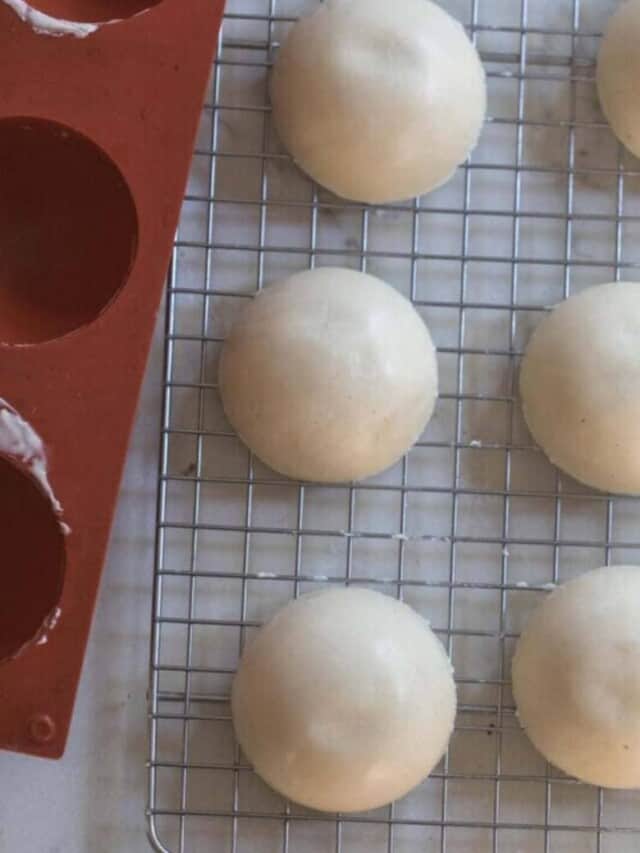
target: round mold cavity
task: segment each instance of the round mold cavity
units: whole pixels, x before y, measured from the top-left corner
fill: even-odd
[[[0,518],[2,522],[2,564],[0,600],[0,663],[12,659],[39,637],[47,620],[54,612],[62,596],[66,563],[65,541],[63,531],[50,500],[34,478],[7,458],[0,455]]]
[[[28,5],[33,9],[56,18],[74,22],[93,23],[100,23],[119,20],[123,20],[150,9],[159,4],[162,0],[29,0]]]
[[[85,326],[97,318],[116,296],[126,282],[136,253],[138,237],[138,220],[134,201],[127,183],[116,165],[95,143],[71,128],[47,120],[27,118],[0,119],[0,305],[0,341],[9,344],[36,344],[56,339]]]

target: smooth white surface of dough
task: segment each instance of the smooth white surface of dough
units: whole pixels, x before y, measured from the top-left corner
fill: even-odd
[[[610,19],[598,58],[597,81],[601,105],[604,113],[618,139],[636,156],[640,156],[640,53],[638,46],[640,42],[640,0],[629,0],[624,2]]]
[[[438,376],[435,349],[426,326],[410,302],[385,282],[357,271],[335,268],[309,270],[267,287],[245,308],[224,345],[220,367],[220,386],[226,416],[244,441],[272,469],[293,478],[318,482],[346,482],[374,475],[396,463],[421,435],[433,412],[437,396]]]
[[[521,724],[539,751],[552,763],[568,774],[588,783],[609,788],[640,788],[640,567],[622,566],[592,571],[554,591],[533,614],[517,647],[513,665],[513,688]]]
[[[276,59],[271,81],[271,95],[275,125],[283,142],[299,166],[321,184],[344,198],[371,203],[384,203],[410,198],[430,191],[445,182],[476,145],[486,113],[486,79],[479,56],[460,23],[430,0],[326,0],[313,14],[301,19],[292,29]]]
[[[430,773],[444,754],[453,729],[456,706],[456,692],[450,662],[444,649],[427,624],[414,610],[393,598],[369,590],[351,587],[329,589],[303,597],[285,607],[248,643],[233,685],[232,708],[235,731],[245,754],[266,782],[291,800],[318,810],[350,812],[377,808],[403,796]]]
[[[534,438],[554,464],[579,481],[605,492],[638,494],[640,489],[640,283],[625,282],[592,287],[560,304],[539,325],[528,346],[522,368],[520,384],[525,418]]]

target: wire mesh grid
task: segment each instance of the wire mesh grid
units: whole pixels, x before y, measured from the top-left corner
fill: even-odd
[[[627,853],[640,849],[640,794],[597,790],[577,783],[545,764],[519,729],[508,679],[513,645],[528,614],[551,585],[606,563],[640,561],[637,501],[598,495],[559,474],[530,441],[517,400],[517,368],[526,340],[547,307],[589,285],[631,276],[640,259],[634,232],[640,225],[640,167],[615,141],[597,106],[593,57],[614,0],[449,0],[441,4],[468,25],[486,64],[489,87],[489,116],[480,145],[447,186],[411,203],[371,208],[338,200],[297,172],[271,128],[266,81],[273,54],[293,20],[321,0],[229,0],[173,258],[169,279],[150,701],[149,815],[152,841],[159,850],[277,853]],[[362,815],[324,816],[285,802],[257,779],[234,743],[227,697],[242,645],[261,622],[292,597],[325,583],[365,585],[402,598],[429,619],[453,658],[461,709],[449,752],[434,774],[413,793],[391,807]],[[235,315],[258,288],[312,265],[344,265],[377,274],[411,298],[430,326],[438,347],[442,391],[434,420],[408,457],[392,470],[363,484],[327,488],[284,481],[247,453],[224,419],[216,386],[217,354]]]

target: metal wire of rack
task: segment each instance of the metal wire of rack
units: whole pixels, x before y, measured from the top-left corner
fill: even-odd
[[[321,0],[229,0],[169,277],[150,694],[149,820],[154,847],[172,853],[218,850],[236,853],[485,853],[627,853],[640,849],[640,793],[601,791],[577,783],[545,764],[518,728],[509,682],[509,657],[527,615],[550,585],[605,563],[640,561],[639,502],[596,494],[559,474],[533,445],[521,418],[516,393],[517,364],[532,327],[550,305],[588,285],[629,276],[640,262],[632,231],[640,226],[640,167],[615,141],[597,106],[593,67],[598,39],[614,0],[450,0],[441,4],[467,24],[485,60],[490,88],[489,116],[480,146],[447,187],[411,203],[371,208],[337,200],[296,171],[270,126],[266,79],[273,53],[293,19]],[[284,802],[257,779],[234,743],[228,701],[230,684],[244,640],[281,604],[321,583],[363,583],[401,597],[429,619],[454,659],[461,711],[451,747],[441,766],[416,792],[388,808],[356,816],[324,816]],[[436,415],[419,443],[396,469],[363,484],[322,488],[282,480],[249,455],[224,420],[215,384],[219,348],[239,308],[259,287],[314,263],[350,266],[378,274],[412,298],[438,342],[442,391]]]

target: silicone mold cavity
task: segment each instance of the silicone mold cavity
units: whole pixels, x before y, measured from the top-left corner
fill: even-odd
[[[47,627],[55,620],[64,585],[65,563],[65,538],[58,517],[48,496],[34,477],[12,460],[0,455],[0,516],[3,520],[0,605],[0,664],[16,657],[27,647],[42,637]]]
[[[11,344],[35,344],[55,339],[87,325],[98,317],[125,284],[133,262],[137,245],[138,227],[135,205],[127,183],[111,159],[90,140],[68,127],[41,119],[15,118],[0,121],[0,240],[2,244],[2,262],[0,266],[0,341]]]

